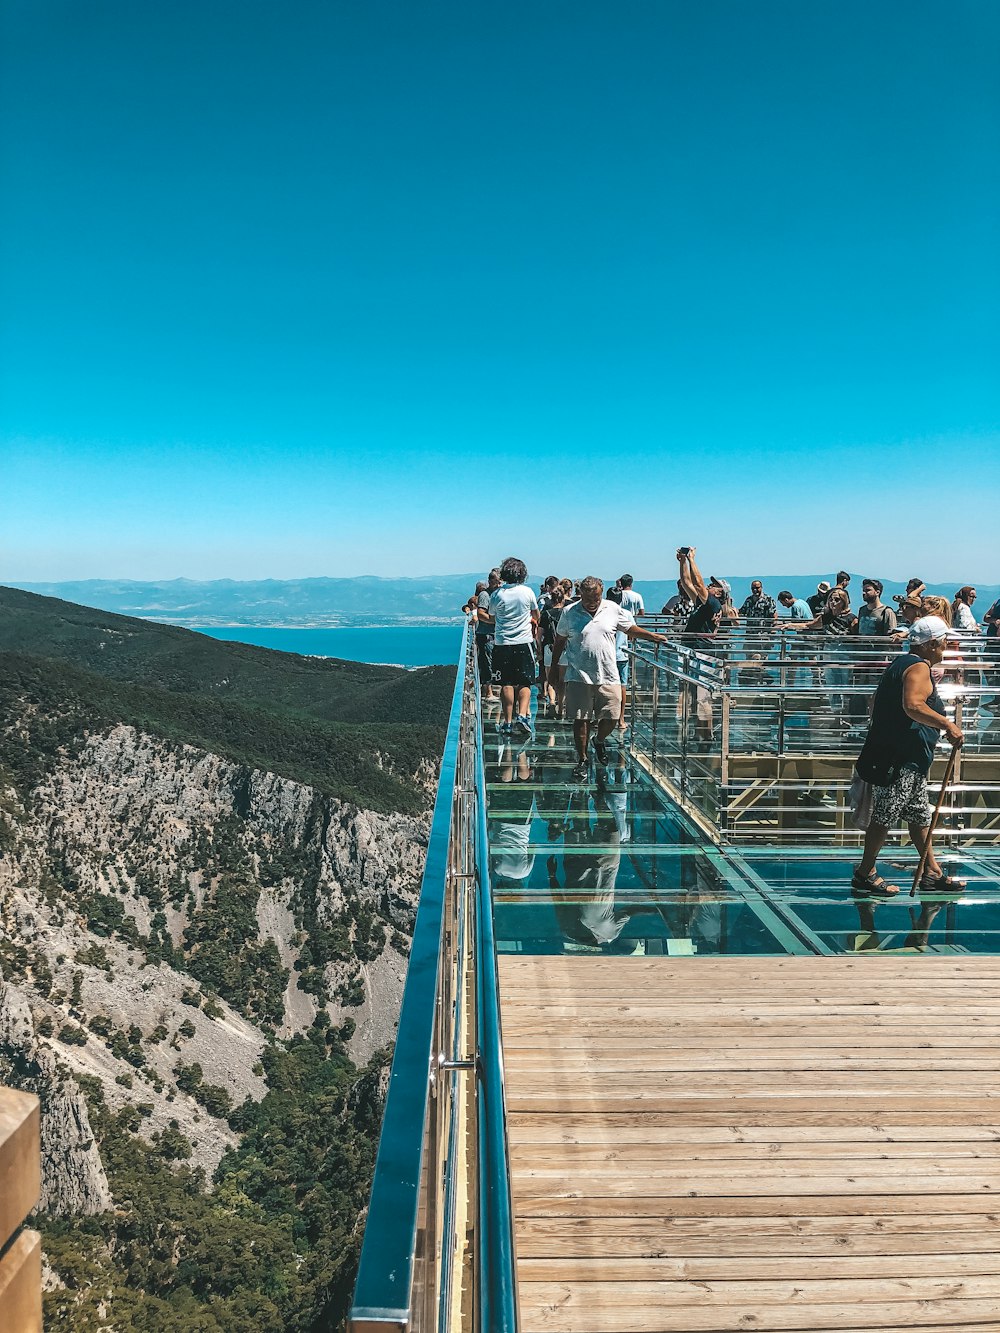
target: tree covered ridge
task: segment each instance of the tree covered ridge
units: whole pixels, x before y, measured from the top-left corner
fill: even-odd
[[[301,720],[328,722],[444,726],[454,682],[454,668],[446,666],[407,671],[402,668],[311,657],[218,640],[190,630],[99,610],[0,586],[0,648],[65,662],[110,680],[234,703]]]
[[[226,699],[110,679],[59,660],[8,651],[0,653],[0,720],[0,761],[22,791],[30,788],[59,754],[74,749],[90,733],[121,723],[172,742],[191,745],[249,767],[275,773],[369,810],[416,813],[428,807],[427,795],[413,778],[438,759],[443,741],[443,725],[327,722]],[[16,718],[27,731],[28,744],[10,730],[9,720]]]

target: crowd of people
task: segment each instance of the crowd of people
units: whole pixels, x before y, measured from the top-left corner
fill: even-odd
[[[629,675],[628,641],[639,639],[664,644],[679,633],[703,647],[728,626],[741,625],[750,630],[866,637],[897,641],[903,649],[882,673],[872,697],[870,720],[857,771],[868,811],[864,856],[851,881],[860,893],[889,896],[899,891],[880,877],[875,861],[892,827],[906,821],[915,845],[927,854],[922,873],[924,887],[962,889],[962,883],[947,874],[934,857],[926,831],[931,822],[926,780],[940,733],[957,749],[964,739],[960,728],[948,718],[937,687],[946,646],[955,633],[1000,635],[1000,598],[992,604],[980,625],[975,616],[976,588],[963,585],[951,600],[928,593],[922,580],[913,577],[891,607],[883,601],[884,584],[876,578],[862,578],[859,610],[852,610],[849,573],[839,570],[834,583],[820,582],[814,595],[801,599],[786,589],[771,597],[758,579],[737,610],[726,579],[701,575],[694,547],[679,547],[677,593],[664,604],[659,617],[669,617],[670,635],[639,625],[646,608],[630,574],[621,575],[609,586],[592,574],[579,580],[548,576],[536,594],[528,585],[524,560],[510,556],[479,585],[463,609],[474,619],[480,678],[484,694],[500,701],[499,735],[528,738],[532,735],[531,690],[537,683],[540,703],[572,722],[576,754],[575,779],[587,777],[589,745],[600,765],[608,762],[607,744],[614,730],[625,731],[625,701]]]

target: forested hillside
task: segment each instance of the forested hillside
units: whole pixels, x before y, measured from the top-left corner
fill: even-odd
[[[451,696],[454,673],[451,667],[431,667],[410,671],[396,667],[307,657],[212,638],[181,628],[115,614],[0,586],[0,649],[58,659],[112,680],[247,705],[296,718],[345,723],[442,724]]]
[[[0,603],[0,848],[0,1080],[37,1091],[43,1104],[43,1201],[39,1218],[47,1264],[46,1327],[215,1333],[336,1328],[348,1300],[377,1137],[383,1088],[405,970],[451,673],[313,662],[4,590]]]

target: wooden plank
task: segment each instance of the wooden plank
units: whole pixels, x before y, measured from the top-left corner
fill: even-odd
[[[736,1282],[755,1283],[788,1279],[789,1256],[760,1256],[744,1257],[724,1256],[627,1258],[617,1254],[613,1257],[533,1258],[520,1257],[519,1276],[522,1282],[551,1282],[581,1284],[649,1282]],[[936,1280],[1000,1275],[1000,1256],[995,1252],[933,1252],[933,1263],[925,1255],[916,1256],[910,1253],[811,1256],[807,1265],[799,1265],[809,1280],[864,1280],[880,1278],[910,1280],[916,1272],[932,1273]]]
[[[42,1333],[42,1294],[41,1237],[38,1231],[23,1229],[0,1256],[0,1327],[7,1333]]]
[[[1000,1143],[992,1141],[977,1144],[965,1142],[897,1143],[888,1142],[844,1143],[813,1139],[809,1141],[695,1144],[676,1143],[519,1143],[516,1152],[518,1168],[585,1170],[626,1167],[655,1170],[658,1163],[715,1164],[722,1169],[754,1163],[793,1162],[797,1165],[833,1160],[867,1164],[868,1169],[877,1169],[879,1164],[902,1163],[913,1169],[944,1160],[951,1165],[957,1157],[986,1165],[992,1171],[1000,1170]]]
[[[544,1116],[523,1114],[511,1117],[510,1138],[515,1143],[638,1144],[746,1144],[775,1142],[774,1126],[758,1124],[731,1125],[691,1124],[686,1119],[654,1113],[647,1115],[606,1115]],[[875,1125],[848,1123],[829,1124],[823,1121],[810,1125],[799,1123],[781,1126],[780,1140],[784,1145],[816,1143],[911,1143],[915,1145],[945,1143],[1000,1143],[1000,1126],[933,1123]]]
[[[968,1127],[980,1127],[994,1132],[998,1122],[998,1111],[995,1102],[956,1102],[948,1106],[910,1108],[895,1101],[891,1107],[864,1106],[831,1110],[828,1104],[807,1101],[800,1105],[772,1101],[753,1107],[735,1100],[732,1105],[697,1103],[693,1107],[659,1109],[640,1106],[617,1110],[602,1107],[599,1118],[588,1111],[550,1112],[534,1103],[526,1111],[510,1108],[509,1124],[516,1130],[523,1125],[541,1126],[547,1123],[565,1125],[588,1120],[608,1126],[653,1126],[719,1127],[731,1130],[740,1124],[750,1122],[763,1131],[780,1128],[892,1126],[896,1128],[940,1125],[943,1118],[961,1112],[961,1125]]]
[[[0,1086],[0,1250],[4,1246],[38,1201],[40,1184],[39,1102],[37,1096]]]
[[[785,1333],[813,1333],[820,1330],[863,1330],[867,1333],[888,1333],[892,1330],[940,1328],[979,1333],[985,1320],[994,1328],[1000,1324],[1000,1301],[993,1299],[918,1299],[860,1304],[847,1293],[843,1303],[805,1306],[769,1305],[747,1298],[743,1303],[729,1306],[685,1305],[666,1295],[663,1304],[641,1306],[579,1307],[571,1303],[572,1286],[527,1284],[522,1300],[523,1333],[617,1333],[731,1333],[735,1329],[773,1330]],[[642,1299],[653,1299],[649,1293],[642,1293]],[[611,1299],[621,1299],[617,1292]]]
[[[999,1247],[998,1219],[982,1214],[956,1214],[923,1217],[886,1215],[813,1217],[693,1218],[604,1217],[600,1218],[520,1218],[518,1228],[518,1261],[536,1258],[564,1259],[569,1257],[668,1258],[694,1257],[719,1259],[780,1256],[783,1263],[797,1256],[839,1257],[855,1254],[868,1261],[874,1251],[883,1255],[924,1256],[951,1253],[996,1253]]]
[[[820,1194],[796,1194],[757,1196],[686,1196],[654,1195],[625,1199],[612,1196],[580,1197],[575,1198],[557,1195],[520,1197],[514,1201],[517,1217],[633,1218],[728,1217],[752,1218],[763,1212],[773,1216],[872,1215],[887,1213],[931,1216],[935,1214],[974,1213],[992,1215],[998,1211],[996,1196],[990,1193],[905,1195],[890,1192],[870,1195]]]
[[[672,1175],[646,1173],[630,1176],[612,1173],[590,1177],[574,1173],[566,1174],[514,1171],[513,1180],[515,1203],[532,1198],[564,1198],[569,1200],[592,1197],[603,1191],[613,1192],[619,1200],[684,1197],[712,1197],[726,1199],[744,1196],[760,1199],[793,1193],[800,1197],[822,1195],[907,1195],[926,1196],[931,1185],[936,1196],[983,1193],[1000,1202],[997,1174],[985,1180],[980,1172],[965,1174],[944,1172],[931,1181],[926,1178],[922,1168],[918,1179],[913,1172],[889,1175],[880,1169],[864,1176],[845,1172],[811,1173],[788,1167],[785,1172],[721,1172],[713,1175],[706,1170],[684,1173],[683,1169]]]

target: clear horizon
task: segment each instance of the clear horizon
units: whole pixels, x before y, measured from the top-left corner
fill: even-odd
[[[477,568],[487,552],[529,551],[538,568],[648,568],[669,579],[676,545],[694,541],[707,568],[829,568],[862,559],[884,579],[926,568],[928,548],[955,586],[991,574],[1000,488],[1000,6],[985,0],[829,3],[645,0],[483,6],[306,0],[290,9],[244,0],[150,6],[107,0],[95,7],[6,4],[0,14],[0,463],[0,580],[31,583],[101,578],[296,578],[302,569],[402,577],[414,566]]]

